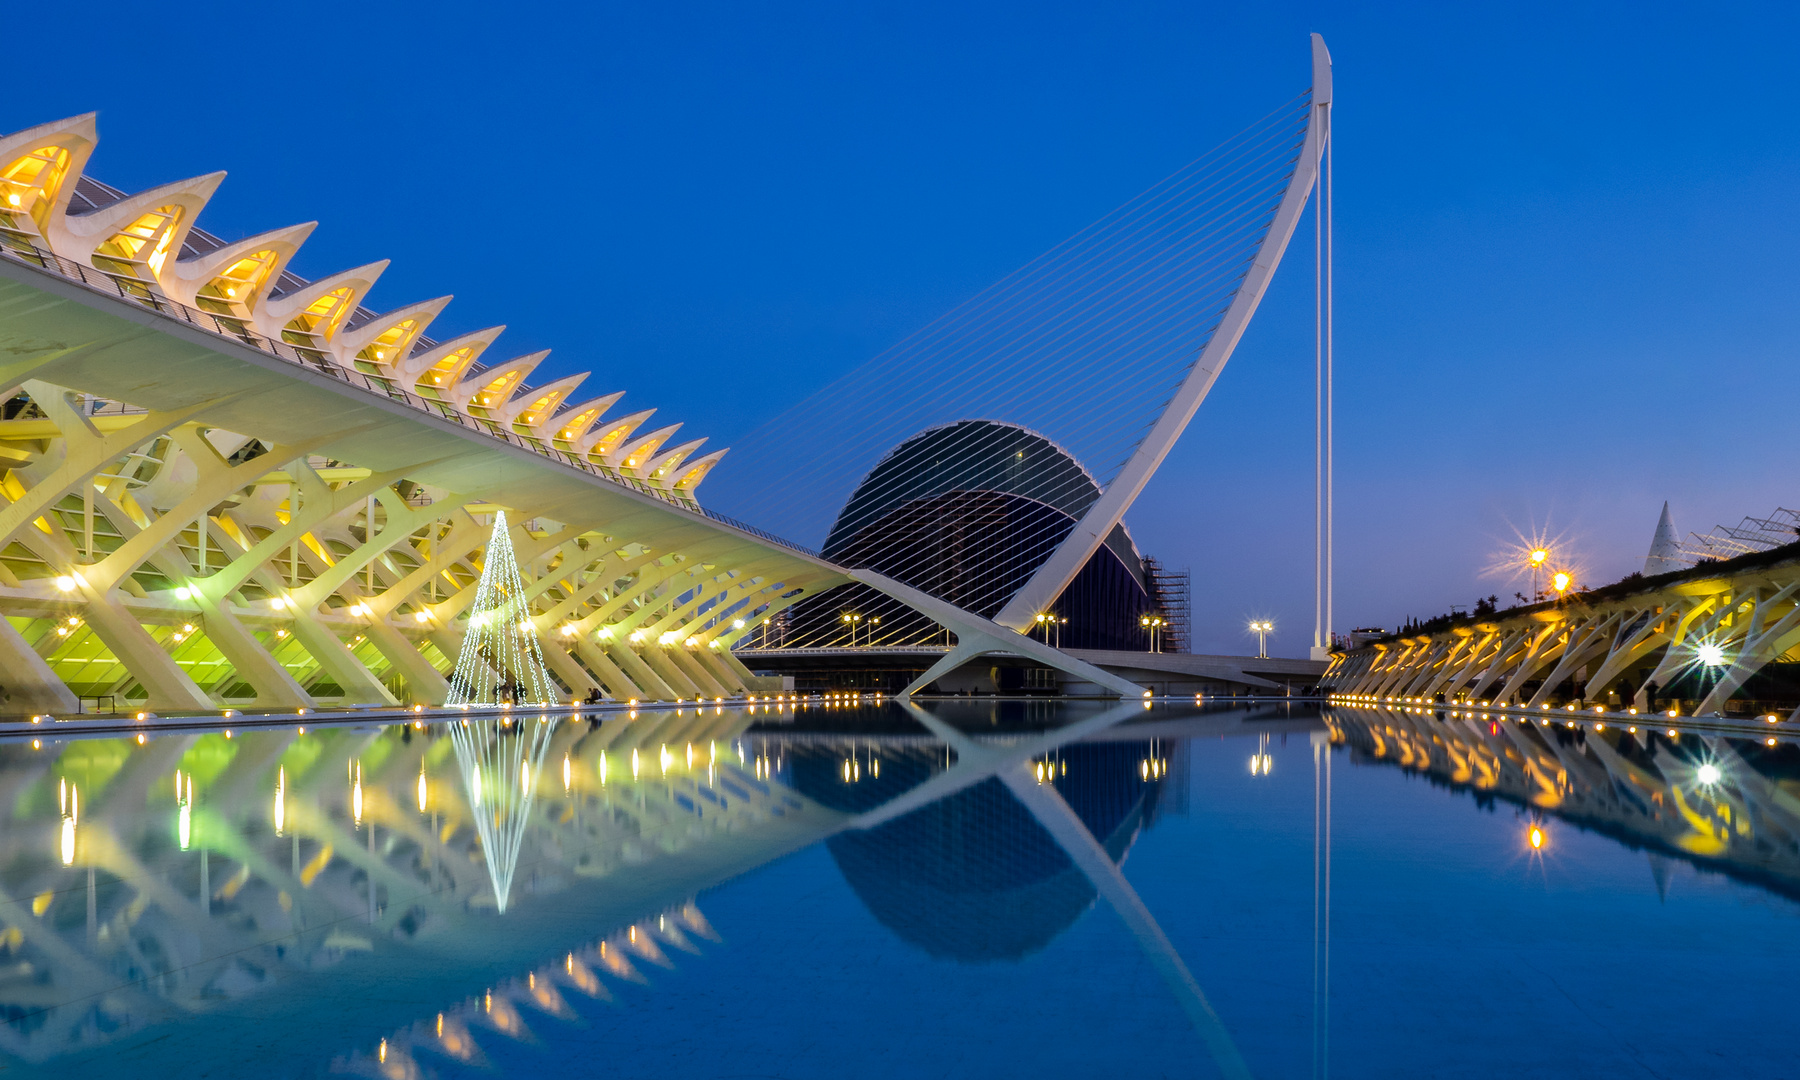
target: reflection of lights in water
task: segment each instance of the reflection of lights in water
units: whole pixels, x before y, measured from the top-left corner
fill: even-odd
[[[75,855],[76,826],[78,815],[78,789],[64,779],[59,779],[59,808],[61,812],[60,847],[61,863],[66,866],[73,863]]]
[[[631,762],[632,774],[634,779],[638,778],[640,771],[640,759],[638,750],[635,747],[632,751]]]
[[[604,787],[607,779],[608,767],[607,756],[603,751],[599,756],[598,765],[598,774],[600,782]]]
[[[276,833],[279,836],[283,834],[285,827],[285,768],[281,766],[278,770],[278,777],[273,806],[273,820]]]
[[[1249,766],[1251,775],[1269,775],[1272,769],[1272,756],[1267,754],[1255,754],[1250,759]]]
[[[361,765],[360,761],[356,762],[351,795],[351,804],[353,823],[359,826],[363,817],[364,802]]]
[[[184,851],[189,849],[192,837],[191,803],[192,799],[192,777],[177,770],[175,777],[175,787],[178,804],[178,818],[177,823],[179,848]]]
[[[499,912],[507,911],[511,886],[530,817],[537,782],[542,776],[545,757],[558,723],[543,717],[538,723],[494,718],[451,727],[451,737],[460,772],[466,779],[472,815]]]
[[[1535,850],[1540,850],[1545,846],[1546,840],[1546,836],[1543,830],[1540,826],[1534,825],[1530,829],[1528,835],[1528,841],[1531,847]]]
[[[665,744],[660,747],[659,758],[662,773],[666,776],[673,761],[673,756]]]
[[[562,779],[566,792],[570,790],[572,785],[571,758],[566,752],[562,766]]]
[[[1715,764],[1709,762],[1701,765],[1697,771],[1697,778],[1701,784],[1710,786],[1718,783],[1722,777],[1721,769]]]
[[[422,761],[420,774],[417,783],[417,796],[420,813],[425,813],[427,807],[428,793],[427,779]]]

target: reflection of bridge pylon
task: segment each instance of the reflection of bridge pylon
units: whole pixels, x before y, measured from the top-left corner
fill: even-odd
[[[498,911],[505,912],[546,751],[559,724],[559,718],[516,719],[508,716],[497,718],[483,717],[449,725],[452,741],[493,886]]]

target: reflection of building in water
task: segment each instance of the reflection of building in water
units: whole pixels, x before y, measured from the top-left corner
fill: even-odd
[[[622,929],[607,938],[569,950],[560,962],[543,964],[521,976],[501,980],[435,1014],[379,1037],[374,1045],[333,1059],[330,1072],[387,1079],[432,1076],[420,1064],[425,1052],[478,1067],[491,1065],[481,1044],[497,1037],[528,1043],[536,1040],[531,1025],[543,1017],[566,1023],[584,1022],[569,1000],[570,992],[609,1003],[615,997],[602,973],[616,983],[648,983],[643,968],[675,969],[671,952],[699,956],[701,940],[717,944],[722,940],[692,901]]]
[[[813,840],[837,820],[756,776],[729,748],[750,719],[742,712],[688,708],[606,721],[515,725],[542,732],[498,740],[526,750],[514,772],[484,765],[481,804],[504,801],[489,782],[519,787],[497,822],[515,826],[510,850],[484,836],[482,812],[444,726],[274,729],[150,738],[20,742],[0,750],[0,981],[0,1065],[48,1062],[69,1073],[109,1052],[111,1042],[158,1025],[203,1015],[222,1046],[239,1037],[306,1057],[313,1026],[348,1040],[411,1020],[404,993],[376,1001],[332,990],[322,979],[352,977],[389,986],[426,982],[446,1000],[481,991],[496,966],[524,971],[541,962],[544,941],[558,954],[615,928],[633,944],[630,927],[683,907],[697,892]],[[231,1004],[253,998],[274,1000],[309,1021],[267,1029]],[[497,860],[516,870],[504,934],[494,934]],[[561,907],[524,902],[546,894],[562,894]],[[582,912],[580,926],[562,926],[565,908]]]
[[[1075,922],[1095,899],[1095,888],[1033,816],[997,779],[990,779],[876,828],[837,834],[826,843],[846,880],[873,915],[902,939],[936,957],[968,962],[1020,959],[1038,951]],[[1168,783],[1185,784],[1186,743],[1142,742],[1071,743],[1035,764],[1117,864],[1141,831],[1157,818]],[[945,769],[943,747],[845,743],[841,746],[789,745],[790,775],[797,791],[826,807],[854,814],[875,808]]]
[[[1471,791],[1479,801],[1498,797],[1536,809],[1632,845],[1679,855],[1695,863],[1800,899],[1800,751],[1790,744],[1675,729],[1570,719],[1519,721],[1462,710],[1336,708],[1324,714],[1336,740],[1350,745],[1353,763],[1382,762],[1421,772],[1436,782]],[[1667,879],[1653,854],[1652,867],[1661,888]],[[1545,844],[1541,831],[1533,846]]]

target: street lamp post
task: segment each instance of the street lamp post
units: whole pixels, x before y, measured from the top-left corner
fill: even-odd
[[[1527,560],[1532,572],[1534,592],[1533,596],[1534,602],[1542,599],[1541,578],[1541,572],[1550,554],[1546,548],[1538,547],[1529,552]]]
[[[1160,652],[1159,643],[1159,633],[1163,620],[1158,616],[1142,616],[1139,623],[1148,630],[1150,641],[1150,652],[1155,653]]]
[[[1264,620],[1254,620],[1249,623],[1249,630],[1259,636],[1259,648],[1258,659],[1267,659],[1266,643],[1267,635],[1274,630],[1272,621]]]
[[[863,617],[859,614],[853,614],[847,613],[842,616],[843,621],[847,624],[850,630],[850,648],[856,648],[856,634],[857,626]]]

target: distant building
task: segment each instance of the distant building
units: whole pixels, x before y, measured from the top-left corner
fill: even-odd
[[[1101,490],[1079,461],[1045,437],[1020,426],[984,420],[968,420],[923,431],[889,452],[855,489],[830,531],[821,555],[838,565],[874,570],[987,618],[994,617],[1060,544]],[[1032,634],[1064,648],[1143,650],[1150,640],[1140,620],[1149,614],[1186,621],[1186,576],[1162,571],[1139,553],[1124,525],[1118,525],[1045,615],[1057,621],[1034,628]],[[865,586],[851,583],[795,604],[784,645],[788,648],[942,645],[945,632],[932,620]],[[1164,651],[1177,651],[1186,635],[1158,633]]]
[[[1645,576],[1653,576],[1685,569],[1690,561],[1683,556],[1671,518],[1669,504],[1665,501],[1643,569]]]

